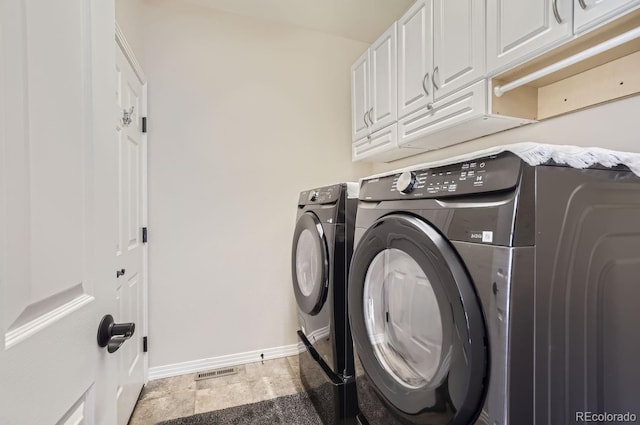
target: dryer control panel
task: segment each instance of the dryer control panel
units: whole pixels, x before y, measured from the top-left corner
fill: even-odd
[[[515,187],[518,182],[523,161],[514,154],[508,152],[462,163],[453,164],[434,168],[418,169],[363,181],[360,191],[360,200],[371,201],[436,198],[473,194],[509,189]]]
[[[323,204],[328,204],[337,202],[342,192],[342,188],[340,184],[337,184],[304,191],[300,193],[299,198],[298,205]]]

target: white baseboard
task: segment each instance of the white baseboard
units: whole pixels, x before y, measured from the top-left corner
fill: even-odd
[[[302,343],[284,346],[227,355],[184,362],[149,368],[148,375],[148,380],[153,380],[187,374],[194,373],[205,370],[234,366],[261,361],[262,359],[261,354],[264,354],[264,360],[279,358],[295,355],[301,352],[305,348]]]

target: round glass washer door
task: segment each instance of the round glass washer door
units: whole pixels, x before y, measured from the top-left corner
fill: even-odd
[[[364,284],[364,312],[366,329],[376,357],[385,370],[399,383],[407,388],[414,389],[428,385],[438,384],[442,377],[434,379],[440,365],[442,353],[450,347],[443,347],[444,339],[440,308],[433,288],[428,278],[418,263],[407,253],[395,248],[390,248],[382,251],[375,256],[369,267]]]
[[[316,238],[319,236],[313,234],[310,230],[305,228],[298,237],[297,244],[295,251],[295,269],[298,287],[303,295],[307,298],[312,292],[314,287],[319,280],[319,274],[321,273],[320,264],[321,259],[317,250]]]
[[[349,316],[355,351],[368,379],[361,381],[374,387],[375,393],[384,399],[384,405],[409,424],[437,423],[459,425],[472,423],[480,412],[486,391],[485,382],[488,371],[487,334],[484,319],[474,284],[452,244],[432,225],[425,220],[408,214],[397,213],[381,217],[369,227],[358,241],[351,263],[348,293]]]
[[[320,311],[326,299],[328,290],[329,263],[327,243],[322,225],[316,215],[311,212],[306,212],[299,218],[294,231],[291,260],[293,287],[298,307],[307,314],[314,315]]]

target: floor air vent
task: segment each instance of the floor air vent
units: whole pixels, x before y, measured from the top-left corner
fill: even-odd
[[[227,368],[223,368],[212,370],[200,372],[196,374],[195,379],[196,381],[201,380],[220,377],[225,376],[236,374],[238,373],[238,367],[229,367]]]

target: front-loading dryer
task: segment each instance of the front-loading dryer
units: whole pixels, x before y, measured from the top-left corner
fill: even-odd
[[[373,425],[433,425],[438,424],[527,425],[584,424],[584,412],[640,415],[636,394],[640,377],[640,340],[637,325],[640,321],[640,310],[635,305],[640,297],[640,179],[625,168],[580,170],[553,164],[531,167],[514,154],[505,153],[456,164],[408,171],[362,180],[348,293],[350,321],[356,356],[356,380],[361,423]]]
[[[347,286],[349,265],[352,253],[358,188],[357,183],[343,183],[300,192],[297,206],[297,218],[292,247],[292,273],[293,287],[298,309],[298,336],[305,348],[299,355],[300,374],[302,382],[324,424],[329,425],[337,424],[344,425],[354,423],[357,410],[357,402],[354,377],[353,345],[348,325],[347,302]]]

